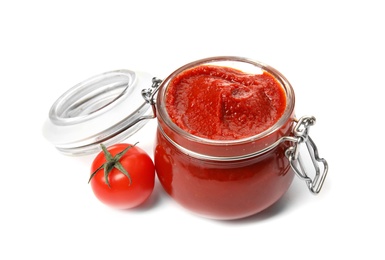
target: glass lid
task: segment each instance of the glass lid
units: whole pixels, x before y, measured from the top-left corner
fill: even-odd
[[[151,107],[142,97],[141,90],[151,87],[152,81],[152,76],[146,73],[127,70],[116,70],[97,75],[86,80],[76,85],[61,95],[52,106],[49,112],[49,116],[43,127],[43,134],[47,140],[51,142],[57,149],[65,154],[72,155],[84,155],[96,152],[100,150],[99,144],[103,142],[106,146],[122,141],[140,129],[147,121],[148,115],[152,113]]]

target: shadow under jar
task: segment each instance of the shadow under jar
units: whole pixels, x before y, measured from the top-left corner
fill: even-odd
[[[158,126],[156,139],[154,160],[159,181],[168,194],[185,208],[201,216],[217,219],[235,219],[247,217],[263,210],[275,203],[287,191],[293,180],[294,172],[285,152],[292,144],[291,139],[295,122],[294,113],[294,92],[288,81],[276,70],[266,65],[248,59],[229,57],[218,57],[193,62],[178,69],[162,82],[159,88],[156,103]],[[273,103],[280,102],[282,112],[266,111],[266,107],[249,107],[259,102],[261,93]],[[277,101],[275,93],[270,93],[269,83],[280,87],[274,91],[282,92],[283,100]],[[243,94],[238,100],[234,101],[234,95],[238,95],[241,90]],[[180,115],[175,115],[173,109],[179,110]],[[237,113],[236,117],[225,113]],[[225,120],[238,120],[233,123]],[[271,109],[280,110],[273,105]],[[238,124],[241,118],[244,122]],[[238,109],[234,109],[238,102]]]

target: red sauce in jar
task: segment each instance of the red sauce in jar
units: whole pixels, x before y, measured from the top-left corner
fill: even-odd
[[[275,124],[284,112],[286,105],[286,97],[283,89],[273,76],[266,72],[260,75],[247,74],[241,71],[229,67],[211,66],[208,65],[204,66],[199,66],[183,72],[175,77],[170,83],[168,87],[166,99],[166,109],[172,121],[184,130],[194,135],[206,138],[218,140],[231,140],[243,138],[260,133]]]
[[[238,140],[256,135],[270,128],[281,118],[286,110],[286,91],[269,72],[264,72],[258,75],[252,75],[232,68],[209,65],[201,65],[181,72],[172,78],[168,84],[164,95],[159,95],[157,101],[158,111],[158,127],[154,159],[158,178],[166,192],[182,206],[199,215],[216,219],[234,219],[246,217],[257,213],[275,203],[288,189],[293,179],[294,174],[285,155],[286,144],[282,144],[267,153],[249,158],[233,160],[219,160],[196,156],[191,151],[199,147],[199,153],[211,152],[221,149],[220,156],[244,150],[248,151],[254,147],[264,147],[282,136],[291,135],[293,112],[281,126],[261,139],[251,139],[233,147],[229,141]],[[189,135],[215,141],[224,141],[214,145],[203,143],[178,132],[174,130],[171,121]],[[164,104],[166,113],[160,108]]]

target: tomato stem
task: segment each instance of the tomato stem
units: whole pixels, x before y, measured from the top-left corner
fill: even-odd
[[[112,156],[110,152],[107,149],[104,144],[100,144],[102,150],[105,156],[106,160],[106,162],[97,168],[91,175],[88,181],[88,184],[91,180],[99,170],[104,169],[104,176],[105,182],[111,189],[108,177],[111,171],[115,168],[117,169],[125,175],[129,180],[129,185],[131,185],[132,181],[130,174],[127,171],[122,165],[119,160],[126,154],[128,150],[135,146],[138,142],[133,145],[128,145],[125,149],[114,156]]]

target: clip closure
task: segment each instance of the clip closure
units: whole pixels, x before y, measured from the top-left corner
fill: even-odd
[[[296,125],[293,130],[294,135],[298,140],[290,147],[286,150],[285,154],[289,161],[292,168],[295,172],[297,176],[305,181],[310,191],[314,194],[318,194],[322,187],[328,171],[328,166],[327,162],[324,158],[320,158],[319,156],[317,147],[314,142],[309,135],[309,130],[310,126],[314,125],[316,120],[314,116],[304,116],[299,119]],[[315,172],[313,179],[308,175],[309,171],[305,169],[305,165],[300,153],[300,147],[303,143],[305,144],[311,159]],[[320,165],[323,167],[322,173]]]
[[[152,83],[151,87],[147,89],[143,89],[141,92],[142,96],[145,101],[151,105],[153,111],[153,115],[145,119],[151,119],[156,117],[156,111],[155,100],[154,100],[156,92],[158,91],[161,84],[162,80],[155,77],[152,78]]]
[[[152,78],[152,83],[151,87],[147,89],[143,89],[141,93],[142,93],[142,97],[146,100],[145,101],[151,105],[155,105],[154,97],[157,92],[159,89],[160,85],[162,81],[162,80],[155,77]]]

